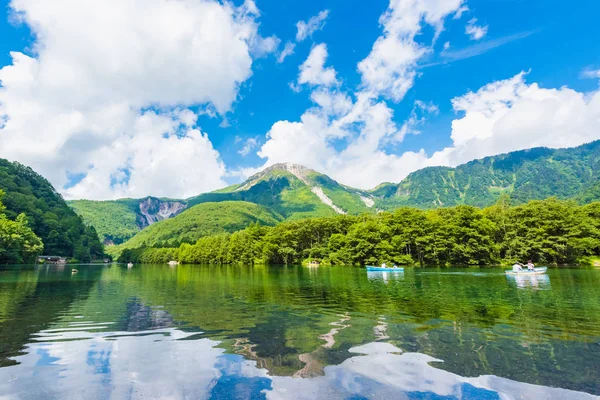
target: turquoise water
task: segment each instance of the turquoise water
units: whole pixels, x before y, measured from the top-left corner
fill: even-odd
[[[0,267],[0,399],[312,399],[589,399],[600,395],[600,269],[550,269],[547,276],[509,278],[499,269],[407,269],[402,273],[368,272],[363,269],[336,267],[215,267],[146,265],[133,267],[115,266],[77,266],[79,273],[71,274],[71,267]]]

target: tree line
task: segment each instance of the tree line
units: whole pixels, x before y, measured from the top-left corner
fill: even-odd
[[[482,209],[466,205],[430,210],[404,208],[372,215],[326,217],[284,222],[272,227],[255,225],[231,234],[220,234],[200,238],[195,244],[183,243],[178,247],[164,248],[156,247],[124,250],[118,261],[144,263],[162,263],[172,260],[193,264],[298,264],[307,260],[319,260],[322,264],[363,266],[383,263],[405,265],[495,265],[532,259],[535,263],[561,264],[576,263],[580,258],[600,254],[600,201],[581,206],[574,202],[554,198],[532,201],[523,205],[511,206],[509,196],[502,196],[495,205]]]

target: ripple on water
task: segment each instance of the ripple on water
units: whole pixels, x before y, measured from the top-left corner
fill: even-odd
[[[81,266],[81,279],[37,272],[0,281],[0,367],[0,392],[20,397],[81,398],[82,389],[92,398],[119,398],[126,393],[138,393],[148,398],[173,397],[209,398],[223,392],[247,399],[249,393],[266,393],[273,398],[334,398],[392,396],[421,397],[430,392],[438,396],[467,397],[474,392],[478,397],[575,398],[592,398],[581,391],[600,395],[600,372],[596,366],[600,355],[600,300],[596,294],[600,283],[600,270],[596,275],[577,271],[550,271],[548,281],[509,281],[501,270],[455,271],[407,270],[402,274],[368,274],[365,270],[334,268],[308,272],[295,268],[277,269],[178,267],[177,272],[164,266],[143,266],[134,271],[115,268],[93,269]],[[23,384],[25,375],[35,380]]]

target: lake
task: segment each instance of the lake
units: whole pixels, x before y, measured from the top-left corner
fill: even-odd
[[[45,266],[0,267],[0,399],[455,399],[590,399],[600,395],[600,270],[568,268],[550,269],[547,276],[509,278],[498,268],[433,269],[406,269],[404,273],[368,272],[363,269],[347,267],[240,267],[137,265],[130,269],[122,265],[76,266],[79,272],[72,275],[71,267]]]

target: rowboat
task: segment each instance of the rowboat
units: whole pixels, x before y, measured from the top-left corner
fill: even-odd
[[[517,272],[510,270],[505,271],[505,274],[510,275],[519,275],[517,276],[525,275],[523,276],[532,275],[541,275],[546,273],[547,269],[547,267],[537,267],[532,271],[525,269],[522,271]]]
[[[402,267],[395,267],[397,268],[391,267],[382,267],[370,266],[366,266],[367,271],[381,271],[396,272],[400,272],[404,271],[404,268]]]

